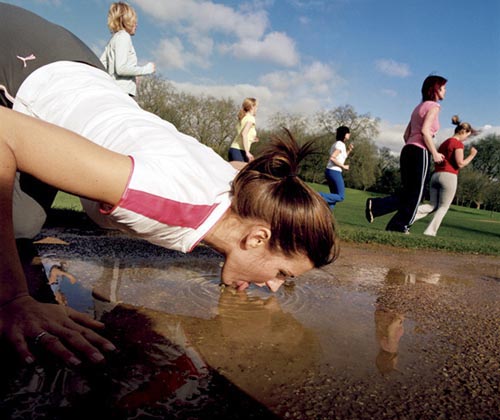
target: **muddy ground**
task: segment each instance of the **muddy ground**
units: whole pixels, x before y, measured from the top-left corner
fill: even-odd
[[[220,256],[202,247],[187,255],[168,251],[119,235],[65,227],[46,229],[36,246],[41,258],[31,266],[35,273],[59,263],[70,276],[63,276],[47,292],[47,276],[41,275],[41,283],[32,289],[49,299],[52,293],[62,295],[68,304],[106,322],[106,334],[120,349],[102,365],[70,369],[42,354],[36,367],[23,367],[3,348],[0,418],[87,418],[99,414],[109,418],[245,419],[250,418],[321,419],[489,419],[500,418],[500,331],[500,261],[498,257],[399,249],[367,244],[343,244],[340,256],[333,265],[308,273],[275,294],[254,287],[240,294],[219,286]]]

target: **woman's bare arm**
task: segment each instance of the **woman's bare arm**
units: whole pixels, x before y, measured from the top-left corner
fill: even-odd
[[[424,117],[424,121],[422,125],[421,133],[428,150],[432,155],[434,162],[438,163],[444,160],[444,155],[438,152],[435,146],[432,135],[431,128],[433,123],[438,116],[439,112],[439,107],[435,106],[428,111]]]
[[[0,157],[0,165],[8,165],[20,171],[28,173],[50,185],[73,194],[109,204],[117,204],[126,186],[132,164],[130,158],[124,155],[110,151],[93,143],[73,132],[5,108],[1,108],[0,113],[0,144],[7,149],[7,155],[11,157],[9,162],[3,153]]]
[[[41,343],[45,349],[69,363],[79,363],[78,353],[93,361],[103,360],[99,349],[112,349],[113,345],[88,328],[102,327],[101,323],[71,309],[56,305],[38,303],[28,296],[27,282],[16,249],[12,217],[12,193],[16,170],[26,172],[55,187],[80,196],[111,204],[118,202],[126,185],[132,164],[128,157],[107,150],[72,132],[0,106],[0,334],[14,346],[22,359],[29,362],[34,359],[27,342],[43,331],[49,332]]]
[[[464,150],[462,149],[455,149],[455,160],[459,168],[461,169],[468,165],[474,158],[477,154],[477,150],[475,147],[471,147],[470,152],[467,158],[464,158]]]

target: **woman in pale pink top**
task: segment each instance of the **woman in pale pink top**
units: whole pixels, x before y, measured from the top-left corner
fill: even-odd
[[[438,117],[440,109],[439,101],[443,100],[445,96],[447,79],[436,75],[431,75],[424,80],[421,91],[422,95],[422,101],[413,111],[404,135],[405,144],[400,155],[400,166],[402,189],[401,194],[380,198],[369,198],[366,202],[365,216],[370,223],[377,217],[398,210],[386,226],[386,230],[409,233],[409,228],[413,224],[418,207],[422,199],[425,185],[429,172],[430,156],[437,163],[441,162],[445,157],[437,151],[433,139],[440,127]]]

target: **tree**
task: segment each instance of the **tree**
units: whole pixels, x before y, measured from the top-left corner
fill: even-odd
[[[491,134],[476,141],[473,145],[478,151],[478,152],[472,163],[474,169],[487,175],[491,179],[500,180],[500,135],[496,134]],[[470,145],[466,148],[469,149]]]
[[[311,131],[310,128],[310,124],[308,120],[305,116],[299,114],[293,113],[277,112],[271,116],[268,120],[268,126],[270,131],[274,133],[280,133],[283,128],[287,128],[291,132],[294,137],[299,143],[303,142],[305,137],[309,136]]]
[[[485,209],[492,211],[500,212],[500,181],[492,181],[487,188],[485,195]]]
[[[380,173],[378,167],[378,153],[377,148],[373,142],[365,138],[360,138],[355,141],[355,147],[349,158],[349,162],[348,162],[350,169],[344,173],[344,177],[346,185],[352,188],[364,190],[365,191],[375,184]]]
[[[227,153],[228,147],[236,134],[237,112],[238,108],[235,102],[230,99],[220,99],[210,96],[201,95],[197,96],[185,93],[178,94],[176,107],[177,111],[181,115],[178,129],[183,132],[197,139],[204,144],[211,147],[218,153],[224,157]]]
[[[399,163],[399,158],[391,152],[389,148],[383,148],[379,149],[379,153],[378,166],[380,175],[377,179],[376,184],[371,189],[371,191],[388,194],[391,195],[397,192],[401,187],[401,181]]]
[[[146,110],[173,124],[178,128],[179,122],[179,116],[175,106],[176,100],[178,93],[177,91],[171,83],[162,79],[159,75],[154,75],[152,76],[146,76],[141,78],[138,90],[138,94],[136,98],[139,105]]]
[[[458,177],[458,183],[456,196],[457,204],[461,205],[470,206],[474,203],[475,207],[479,209],[484,202],[486,197],[487,188],[491,182],[487,175],[473,169],[468,166],[460,171]]]
[[[300,145],[310,141],[313,141],[313,152],[301,163],[300,172],[301,177],[308,182],[321,183],[325,183],[324,170],[327,160],[323,151],[325,148],[325,141],[330,141],[324,136],[318,136],[311,128],[310,122],[304,115],[290,113],[278,112],[269,118],[269,131],[259,131],[259,138],[263,138],[267,133],[267,138],[277,135],[283,135],[283,128],[288,129]],[[322,168],[322,170],[317,169]]]
[[[230,99],[220,99],[206,95],[197,96],[178,91],[172,84],[163,80],[159,76],[142,78],[137,101],[142,108],[157,115],[163,119],[172,123],[178,130],[195,138],[204,144],[211,147],[222,156],[226,156],[230,143],[236,134],[237,113],[238,107],[235,102]]]

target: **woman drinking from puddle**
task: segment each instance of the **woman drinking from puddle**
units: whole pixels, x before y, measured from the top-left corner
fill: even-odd
[[[242,290],[251,283],[277,290],[287,277],[296,277],[313,268],[329,264],[337,255],[337,243],[331,214],[323,199],[297,176],[300,161],[308,154],[309,146],[299,146],[288,132],[283,138],[276,138],[263,153],[238,172],[211,149],[179,131],[171,124],[140,108],[101,67],[98,60],[84,44],[68,31],[20,8],[0,3],[0,37],[13,40],[12,51],[4,51],[0,64],[0,84],[3,88],[3,101],[15,109],[0,108],[0,333],[18,352],[22,360],[33,363],[34,357],[28,342],[34,343],[68,363],[78,365],[81,357],[97,363],[103,360],[102,350],[112,350],[114,345],[90,329],[102,327],[100,323],[70,308],[40,303],[29,296],[26,279],[16,251],[15,238],[25,233],[22,222],[31,223],[30,236],[40,231],[48,204],[42,205],[15,181],[16,171],[30,175],[44,183],[37,188],[39,197],[60,189],[87,199],[85,208],[90,217],[104,227],[116,228],[163,247],[187,253],[202,242],[225,256],[221,276],[224,283]],[[21,212],[16,197],[24,197],[23,218],[16,226],[13,222],[13,213]],[[15,56],[35,56],[24,65]],[[53,45],[63,46],[59,57]]]

